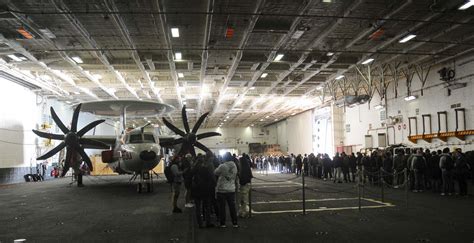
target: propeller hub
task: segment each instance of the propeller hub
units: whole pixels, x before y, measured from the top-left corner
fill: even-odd
[[[78,137],[76,133],[72,132],[68,132],[65,137],[65,143],[68,145],[70,145],[78,143]]]
[[[189,143],[193,145],[196,143],[197,139],[196,135],[193,133],[188,133],[185,138],[185,140]]]

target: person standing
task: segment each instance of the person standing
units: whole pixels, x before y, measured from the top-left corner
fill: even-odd
[[[243,218],[248,217],[249,215],[249,192],[251,189],[251,180],[253,177],[250,165],[250,160],[247,154],[244,153],[240,159],[240,171],[239,182],[240,186],[239,191],[239,216]]]
[[[180,194],[181,186],[182,182],[184,181],[183,176],[182,166],[182,162],[180,157],[176,157],[172,159],[170,168],[173,180],[172,181],[172,201],[173,213],[182,213],[182,210],[177,206],[177,202]]]
[[[418,149],[415,155],[412,160],[412,168],[411,168],[414,174],[415,183],[413,192],[422,192],[424,187],[423,188],[424,182],[423,184],[424,171],[426,167],[426,163],[425,159],[423,155],[423,151],[420,149]]]
[[[342,159],[339,155],[338,151],[335,155],[334,159],[333,157],[333,162],[335,170],[334,181],[333,181],[334,183],[339,182],[337,183],[342,183],[342,178],[341,180],[342,174],[342,169],[343,163]]]
[[[211,200],[215,194],[215,190],[216,182],[214,174],[213,175],[214,168],[213,164],[207,159],[204,158],[204,156],[199,154],[197,157],[196,162],[191,172],[192,176],[192,182],[191,193],[194,200],[195,206],[195,212],[198,225],[201,228],[214,226],[211,222],[210,218],[211,212]],[[205,225],[203,219],[204,217]]]
[[[441,194],[442,196],[447,195],[452,195],[454,192],[453,172],[454,164],[453,157],[452,159],[449,148],[444,148],[440,158],[439,166],[442,172],[442,178],[443,190]]]
[[[228,151],[223,157],[223,163],[220,164],[218,168],[216,168],[214,172],[216,176],[218,176],[217,184],[216,188],[218,205],[219,205],[219,219],[221,228],[226,228],[225,220],[226,222],[226,204],[228,205],[233,225],[236,229],[238,226],[236,209],[235,200],[236,184],[237,172],[237,167],[235,163],[231,154]]]
[[[303,161],[302,160],[302,156],[301,154],[297,154],[299,155],[297,156],[295,161],[296,165],[296,175],[300,175],[302,172]]]
[[[457,149],[455,152],[455,178],[457,179],[459,187],[459,195],[462,196],[467,196],[467,181],[469,174],[470,169],[471,169],[468,163],[467,162],[465,155],[463,154],[461,149]]]

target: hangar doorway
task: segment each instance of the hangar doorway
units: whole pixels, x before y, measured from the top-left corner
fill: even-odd
[[[312,138],[313,146],[313,150],[315,154],[320,153],[326,153],[330,156],[334,156],[334,148],[333,129],[331,113],[330,107],[326,107],[321,109],[315,109],[313,112],[313,140]]]

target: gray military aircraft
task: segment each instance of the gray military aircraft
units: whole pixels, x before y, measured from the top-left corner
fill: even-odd
[[[161,116],[173,110],[172,106],[160,103],[147,101],[119,100],[112,101],[105,101],[89,102],[77,105],[74,111],[70,129],[65,126],[51,107],[51,114],[54,121],[64,134],[54,134],[33,130],[38,136],[55,140],[63,140],[60,144],[37,159],[43,160],[53,156],[66,147],[66,158],[61,177],[65,175],[71,167],[78,176],[78,186],[82,186],[82,174],[80,168],[82,160],[92,172],[93,167],[89,157],[83,149],[105,149],[102,153],[102,161],[115,172],[121,174],[133,174],[132,179],[139,177],[140,181],[137,185],[137,192],[147,191],[151,193],[153,184],[151,170],[158,165],[163,155],[162,147],[171,147],[182,144],[179,154],[186,152],[194,154],[194,145],[205,151],[211,151],[197,140],[208,137],[221,135],[218,133],[212,132],[195,135],[208,113],[203,114],[191,131],[189,127],[185,107],[182,108],[183,122],[186,132],[181,131],[165,119],[163,119],[166,126],[183,137],[179,138],[158,134],[154,131],[145,131],[149,124],[129,130],[126,123],[127,117],[140,117]],[[89,136],[85,134],[106,120],[95,120],[77,132],[77,124],[80,111],[92,113],[98,116],[113,117],[120,117],[122,127],[119,136]]]

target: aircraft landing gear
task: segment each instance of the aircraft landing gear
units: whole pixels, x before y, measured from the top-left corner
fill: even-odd
[[[153,191],[153,175],[149,172],[142,172],[140,175],[140,181],[137,185],[137,192],[140,193],[145,192],[149,193]]]

